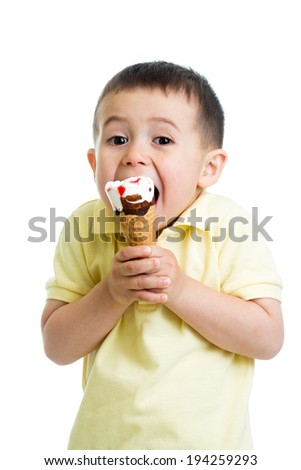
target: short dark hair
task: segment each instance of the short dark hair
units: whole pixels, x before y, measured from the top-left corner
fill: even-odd
[[[107,83],[100,96],[94,113],[93,130],[94,142],[97,138],[99,133],[98,113],[100,104],[107,94],[124,90],[130,90],[138,88],[154,89],[158,88],[166,93],[170,91],[179,92],[184,92],[188,100],[192,97],[196,99],[199,105],[199,123],[202,133],[202,142],[205,147],[221,148],[223,143],[224,129],[224,113],[218,98],[206,78],[190,68],[163,61],[155,61],[153,62],[139,63],[127,67],[118,73]]]

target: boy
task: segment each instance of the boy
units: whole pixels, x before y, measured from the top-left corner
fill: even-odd
[[[55,255],[55,276],[47,283],[48,299],[42,316],[42,328],[46,354],[58,364],[68,364],[84,356],[84,395],[69,441],[69,449],[247,449],[252,447],[248,416],[248,403],[255,358],[268,359],[277,354],[283,343],[283,328],[280,302],[281,284],[268,251],[262,240],[253,240],[251,226],[244,211],[232,201],[205,191],[220,178],[227,156],[222,148],[224,116],[220,103],[206,79],[189,69],[165,62],[152,62],[128,67],[110,80],[97,103],[94,119],[94,148],[87,153],[101,199],[86,204],[74,212],[61,235]],[[140,175],[152,177],[156,188],[156,214],[159,219],[157,245],[127,247],[116,234],[111,207],[104,191],[105,182]]]

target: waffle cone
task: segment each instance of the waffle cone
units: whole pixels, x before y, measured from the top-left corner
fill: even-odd
[[[142,216],[130,214],[128,215],[122,215],[120,218],[121,231],[125,238],[128,245],[132,246],[147,245],[154,244],[156,241],[156,230],[155,221],[156,217],[155,210],[155,206],[154,204],[149,207],[148,212]]]

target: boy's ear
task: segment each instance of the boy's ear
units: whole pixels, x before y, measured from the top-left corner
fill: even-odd
[[[87,153],[87,157],[90,165],[93,171],[94,177],[95,179],[96,169],[96,163],[95,150],[93,149],[89,149]]]
[[[222,149],[216,149],[209,152],[205,155],[202,170],[200,174],[199,181],[199,186],[204,189],[214,184],[218,181],[227,160],[227,156],[226,152]]]

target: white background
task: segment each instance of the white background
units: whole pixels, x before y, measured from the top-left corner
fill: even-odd
[[[48,218],[43,227],[49,232],[49,209],[55,206],[57,215],[66,216],[79,204],[98,197],[85,152],[92,144],[92,117],[98,96],[108,79],[123,67],[140,61],[167,60],[192,67],[207,77],[221,100],[226,114],[226,130],[225,145],[229,158],[221,180],[212,190],[233,198],[247,208],[259,206],[259,216],[274,215],[267,229],[275,240],[269,244],[284,282],[283,305],[286,329],[286,342],[282,351],[273,361],[257,361],[251,405],[252,424],[255,447],[270,463],[264,466],[265,470],[281,468],[280,461],[294,462],[300,442],[300,364],[299,337],[300,319],[298,266],[300,262],[300,164],[300,34],[298,2],[224,0],[220,1],[184,0],[120,1],[17,1],[0,2],[1,85],[0,89],[1,203],[1,275],[2,297],[1,320],[1,424],[3,457],[7,460],[5,468],[17,468],[16,462],[23,459],[31,468],[41,468],[42,462],[29,464],[30,455],[53,455],[64,451],[81,396],[81,363],[62,367],[53,364],[44,356],[40,331],[40,317],[45,298],[44,283],[52,273],[52,261],[55,244],[48,239],[42,243],[30,243],[27,239],[32,233],[28,226],[29,219],[36,216]],[[57,235],[62,224],[57,222]]]

